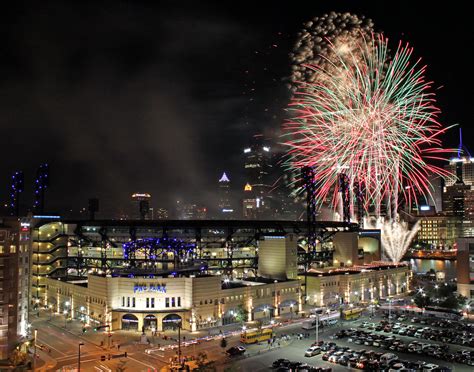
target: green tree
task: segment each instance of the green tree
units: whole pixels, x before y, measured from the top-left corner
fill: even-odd
[[[248,317],[247,312],[242,304],[240,304],[235,311],[235,317],[238,322],[242,323],[247,321]]]

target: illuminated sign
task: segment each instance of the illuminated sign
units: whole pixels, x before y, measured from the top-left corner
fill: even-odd
[[[423,211],[428,211],[430,210],[430,206],[425,205],[421,205],[423,206],[420,206],[420,210]]]
[[[264,145],[263,149],[265,152],[269,152],[270,150],[270,148],[265,146]]]
[[[166,284],[151,284],[147,285],[146,283],[135,283],[134,286],[134,293],[141,292],[155,292],[166,293]]]
[[[38,219],[59,219],[60,217],[61,216],[53,215],[34,215],[33,218]]]
[[[244,191],[252,191],[252,187],[248,182],[244,187]]]
[[[26,222],[22,222],[20,223],[21,229],[21,231],[26,232],[28,232],[30,228],[30,223]]]
[[[222,212],[225,213],[231,213],[235,211],[232,209],[222,209]]]
[[[132,198],[151,198],[151,194],[147,193],[134,193],[133,195],[132,193]]]
[[[248,153],[252,151],[251,150],[250,148],[246,148],[245,150],[244,148],[244,153]]]

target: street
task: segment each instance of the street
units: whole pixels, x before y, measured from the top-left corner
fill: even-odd
[[[34,320],[33,326],[38,329],[38,344],[42,348],[37,352],[46,359],[48,364],[38,365],[42,371],[68,370],[77,368],[79,341],[84,344],[81,348],[81,371],[113,371],[126,369],[130,371],[159,371],[169,364],[169,359],[177,355],[177,332],[169,331],[158,336],[153,336],[148,332],[145,343],[140,343],[141,333],[133,331],[117,331],[108,336],[108,332],[101,331],[95,332],[91,329],[83,334],[81,322],[69,322],[66,330],[63,316],[58,315],[50,321],[48,317],[42,316]],[[215,360],[219,371],[229,367],[244,371],[264,371],[269,369],[275,359],[284,358],[294,361],[299,361],[313,365],[330,367],[335,371],[344,371],[346,367],[322,361],[322,354],[309,358],[304,356],[304,352],[316,339],[316,330],[305,331],[301,328],[303,319],[273,328],[277,339],[284,335],[290,336],[290,340],[280,340],[271,345],[266,342],[254,345],[245,345],[247,351],[245,357],[229,358],[224,351],[232,346],[239,345],[240,326],[235,324],[230,326],[193,333],[182,331],[182,356],[195,356],[201,352],[205,352],[210,360]],[[346,346],[354,350],[369,349],[388,352],[378,348],[355,344],[345,339],[334,340],[330,338],[342,328],[357,328],[368,317],[364,317],[356,321],[339,321],[337,325],[320,328],[319,340],[333,341],[342,346]],[[420,360],[448,367],[455,371],[471,371],[468,366],[450,363],[422,355],[395,352],[403,359],[414,361]],[[227,347],[220,347],[221,330],[226,334]],[[413,341],[413,337],[396,335],[402,341]],[[308,338],[298,339],[296,333],[310,333]],[[449,345],[453,352],[467,347]],[[190,339],[202,339],[199,343],[189,343]],[[122,356],[127,351],[127,357]],[[373,321],[379,321],[378,317]]]

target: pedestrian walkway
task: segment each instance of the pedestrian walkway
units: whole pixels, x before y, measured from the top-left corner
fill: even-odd
[[[38,372],[45,372],[54,370],[54,368],[57,364],[57,361],[48,354],[47,352],[37,349],[36,354],[37,352],[36,366],[35,371]],[[33,349],[31,353],[34,353]]]

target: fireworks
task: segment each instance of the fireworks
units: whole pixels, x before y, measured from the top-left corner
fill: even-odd
[[[407,223],[400,220],[398,216],[395,217],[397,218],[384,220],[380,218],[375,221],[366,221],[365,224],[368,228],[379,229],[381,230],[381,236],[382,244],[385,253],[392,262],[397,263],[403,258],[413,238],[416,234],[420,227],[419,224],[419,220],[410,230]]]
[[[351,32],[343,33],[330,32],[352,39],[342,54],[337,43],[328,42],[329,52],[318,57],[325,62],[318,65],[312,64],[305,67],[311,70],[310,79],[300,83],[290,106],[290,112],[293,117],[284,127],[284,135],[288,149],[288,158],[286,164],[290,170],[298,170],[305,166],[316,167],[317,198],[322,201],[329,199],[335,208],[337,204],[337,179],[341,172],[349,177],[351,191],[355,182],[364,188],[363,203],[366,211],[372,206],[376,217],[380,217],[382,204],[386,203],[389,215],[394,216],[398,207],[398,195],[403,194],[409,203],[417,193],[424,195],[430,194],[427,178],[430,173],[445,175],[444,169],[426,163],[425,159],[434,158],[443,151],[438,137],[444,130],[436,119],[439,111],[435,105],[435,96],[430,92],[431,82],[424,80],[425,66],[420,66],[420,60],[412,62],[412,48],[408,45],[399,44],[392,57],[389,52],[387,40],[380,35],[366,36],[371,23],[363,27],[354,18],[355,26]],[[354,38],[354,29],[362,29],[358,38]]]
[[[290,53],[290,58],[292,62],[292,74],[291,78],[293,91],[296,90],[298,83],[303,81],[308,82],[314,82],[316,78],[315,72],[310,66],[321,66],[324,64],[328,66],[344,59],[348,56],[355,56],[358,52],[355,42],[363,35],[367,37],[373,33],[373,22],[363,16],[359,16],[348,13],[340,13],[332,12],[321,17],[316,17],[311,21],[304,24],[304,28],[299,34],[292,53]]]

